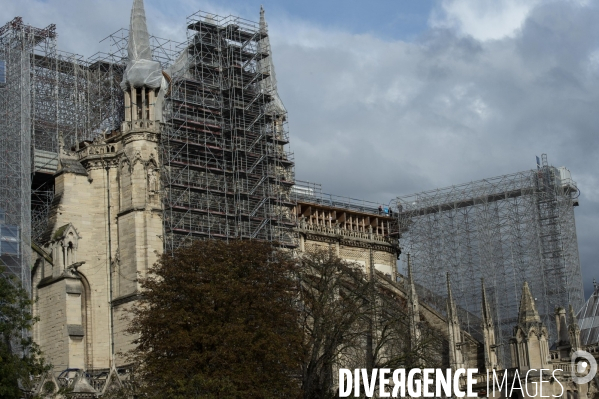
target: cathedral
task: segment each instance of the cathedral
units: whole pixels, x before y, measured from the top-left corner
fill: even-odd
[[[525,281],[510,349],[512,364],[502,364],[498,356],[494,322],[483,285],[470,288],[481,293],[483,306],[479,336],[469,334],[460,327],[464,313],[452,298],[451,275],[446,276],[449,298],[443,298],[444,310],[419,300],[409,263],[406,277],[397,271],[399,229],[391,212],[374,204],[345,202],[295,182],[292,159],[284,148],[288,141],[285,129],[286,112],[278,96],[264,13],[255,31],[208,14],[187,27],[197,32],[187,49],[169,69],[153,58],[142,0],[134,0],[127,49],[127,62],[120,81],[123,112],[120,127],[99,132],[91,139],[67,143],[61,135],[58,141],[58,158],[54,178],[54,195],[43,233],[33,245],[32,294],[36,301],[33,311],[39,319],[32,334],[54,371],[36,381],[35,394],[48,384],[72,388],[72,398],[99,397],[128,381],[127,360],[123,354],[132,348],[132,338],[126,334],[131,308],[136,305],[140,291],[138,276],[144,276],[163,251],[173,249],[186,238],[219,239],[235,238],[274,240],[298,254],[318,248],[332,249],[343,260],[360,264],[399,298],[409,316],[411,336],[418,337],[422,321],[432,325],[445,342],[443,357],[450,368],[479,368],[476,389],[480,397],[528,396],[519,392],[504,395],[499,388],[494,395],[488,391],[488,369],[512,385],[534,384],[544,378],[552,395],[585,398],[598,398],[597,378],[582,384],[576,383],[577,372],[570,363],[571,354],[582,349],[599,359],[599,342],[581,342],[581,331],[572,308],[556,309],[558,340],[553,342],[540,318],[532,295]],[[530,370],[544,369],[522,383],[515,375],[522,377]],[[214,50],[218,45],[230,52],[225,62],[226,51]],[[553,370],[563,370],[552,377]]]

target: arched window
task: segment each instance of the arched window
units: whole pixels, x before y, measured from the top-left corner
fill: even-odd
[[[74,246],[72,242],[69,242],[66,248],[66,260],[65,267],[70,265],[74,263]]]

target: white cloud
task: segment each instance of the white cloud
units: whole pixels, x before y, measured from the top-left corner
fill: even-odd
[[[593,222],[599,213],[599,201],[593,200],[597,179],[593,177],[599,169],[599,141],[595,136],[599,122],[599,66],[597,62],[599,30],[596,26],[599,10],[596,6],[555,1],[543,4],[531,2],[524,8],[509,3],[494,16],[492,5],[485,13],[483,8],[465,11],[460,27],[433,28],[415,42],[389,41],[366,35],[355,35],[312,26],[308,28],[271,22],[277,72],[282,97],[290,113],[291,136],[298,178],[321,182],[326,191],[385,202],[393,196],[534,168],[536,154],[549,153],[549,162],[570,167],[582,190],[581,207],[576,209],[581,256],[585,277],[596,273],[594,260],[599,254],[593,243],[599,235],[599,226]],[[468,22],[477,12],[484,21],[479,25]]]
[[[430,22],[433,27],[453,28],[464,34],[469,35],[479,40],[501,39],[505,37],[511,37],[520,29],[530,12],[542,0],[442,0],[440,8],[432,16]]]

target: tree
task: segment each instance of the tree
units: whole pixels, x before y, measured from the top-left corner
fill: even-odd
[[[301,365],[302,332],[298,327],[299,311],[297,305],[297,266],[288,253],[274,248],[271,244],[253,241],[225,241],[208,240],[193,242],[169,255],[164,254],[150,272],[149,276],[141,281],[143,295],[128,332],[138,337],[135,341],[137,347],[131,354],[138,367],[142,382],[141,390],[150,397],[187,398],[292,398],[298,396],[299,388],[297,378]]]
[[[425,322],[420,323],[420,338],[416,341],[410,335],[410,322],[405,300],[397,294],[398,287],[377,272],[365,273],[362,265],[345,262],[334,255],[333,251],[321,250],[306,253],[300,260],[300,277],[301,281],[300,300],[302,307],[301,325],[305,335],[304,344],[304,355],[305,361],[302,371],[302,386],[304,399],[322,399],[338,397],[335,388],[336,377],[335,370],[339,367],[352,369],[365,368],[370,371],[374,368],[405,369],[440,366],[443,342],[438,333]]]
[[[364,357],[363,347],[368,325],[365,315],[369,309],[368,299],[370,290],[361,266],[345,262],[335,256],[331,251],[322,250],[305,253],[301,258],[300,275],[301,283],[300,298],[302,309],[300,323],[305,336],[304,341],[304,363],[302,369],[302,391],[305,399],[324,399],[335,396],[332,390],[334,383],[334,368],[340,360],[351,364],[359,357],[358,363],[363,363]]]
[[[45,364],[38,346],[33,341],[29,333],[37,319],[32,316],[31,309],[33,303],[27,292],[13,276],[5,273],[4,267],[0,265],[0,398],[21,398],[23,393],[19,385],[27,391],[31,386],[31,376],[41,375],[49,370],[50,366]]]
[[[403,368],[409,370],[413,368],[430,368],[443,367],[443,355],[444,340],[437,330],[424,320],[417,325],[421,335],[417,338],[411,336],[409,316],[406,301],[391,290],[393,283],[376,273],[373,277],[371,285],[374,289],[375,298],[370,313],[372,320],[372,345],[368,353],[370,357],[367,361],[367,365],[374,368],[387,368],[392,369]]]

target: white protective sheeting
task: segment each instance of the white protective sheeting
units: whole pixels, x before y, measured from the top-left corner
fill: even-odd
[[[125,90],[130,87],[140,88],[146,87],[155,89],[161,87],[163,78],[161,65],[157,62],[152,60],[152,55],[147,27],[143,0],[134,0],[131,16],[128,49],[128,61],[121,85],[122,89]]]
[[[262,92],[267,93],[273,96],[273,101],[268,104],[266,110],[268,114],[275,115],[282,115],[286,114],[286,110],[278,94],[276,77],[268,35],[258,42],[258,51],[264,53],[269,53],[268,57],[261,59],[258,63],[260,71],[270,75],[259,83]],[[268,27],[264,15],[264,10],[261,6],[260,17],[260,31],[267,33],[268,31]]]

